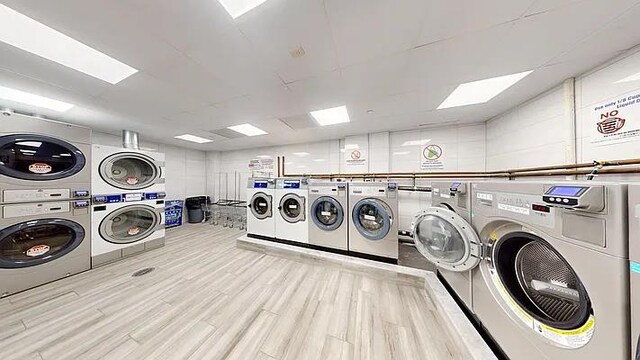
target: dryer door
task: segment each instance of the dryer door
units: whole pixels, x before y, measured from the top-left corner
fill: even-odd
[[[147,188],[157,183],[163,182],[161,168],[162,164],[143,154],[128,152],[113,154],[101,162],[98,170],[102,179],[110,185],[120,189],[129,190],[139,190]]]
[[[305,206],[305,198],[300,196],[296,194],[286,194],[281,200],[278,208],[283,219],[290,223],[295,223],[299,222],[304,221],[306,217]]]
[[[76,174],[84,168],[86,161],[84,154],[76,147],[62,140],[46,136],[24,134],[26,135],[10,135],[0,137],[0,174],[17,179],[33,181],[42,181],[62,179]]]
[[[136,204],[138,205],[129,205],[114,211],[105,217],[99,226],[99,233],[104,240],[115,244],[127,244],[136,242],[144,239],[151,235],[161,223],[162,218],[158,211],[162,211],[149,206]]]
[[[382,201],[377,199],[363,199],[356,203],[352,210],[352,220],[359,233],[366,238],[370,240],[383,240],[388,234],[394,221],[392,211],[388,205]]]
[[[443,207],[434,207],[424,211],[413,220],[412,231],[416,247],[422,255],[437,266],[445,270],[459,272],[467,271],[474,268],[481,262],[482,247],[478,236],[469,223],[453,211]]]
[[[272,207],[272,196],[262,192],[254,194],[248,206],[249,206],[253,215],[256,219],[263,220],[273,216]]]
[[[310,215],[313,222],[317,227],[325,231],[332,231],[338,229],[344,221],[344,210],[342,206],[334,197],[324,196],[316,199],[310,207]]]
[[[43,219],[29,221],[13,225],[0,230],[0,268],[20,268],[40,265],[59,258],[69,253],[81,244],[85,237],[85,229],[77,223],[66,219]]]
[[[536,332],[560,347],[577,348],[584,346],[592,338],[594,323],[593,310],[587,290],[576,273],[566,259],[546,241],[532,233],[518,231],[506,233],[494,242],[491,258],[490,272],[499,294],[503,297],[515,316],[522,320]]]

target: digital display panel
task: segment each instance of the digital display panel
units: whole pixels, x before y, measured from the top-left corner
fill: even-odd
[[[583,187],[560,186],[559,186],[554,186],[556,187],[551,188],[547,195],[560,196],[566,196],[573,197],[578,195],[585,188]]]
[[[544,205],[532,204],[532,210],[540,212],[550,213],[550,207]]]
[[[254,184],[254,188],[267,188],[268,186],[268,182],[264,181],[265,182],[255,182]]]
[[[299,189],[300,187],[300,182],[298,181],[286,181],[285,179],[283,186],[284,189]]]
[[[122,198],[122,196],[120,195],[111,195],[106,197],[108,203],[116,203],[121,202]]]
[[[457,182],[455,184],[454,182],[451,186],[451,189],[458,189],[460,187],[461,183]]]

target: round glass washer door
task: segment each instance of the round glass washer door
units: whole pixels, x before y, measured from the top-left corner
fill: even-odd
[[[392,226],[393,218],[393,213],[388,205],[382,201],[375,199],[362,199],[353,207],[352,214],[352,220],[354,225],[360,234],[367,239],[372,240],[382,240],[387,236]]]
[[[332,231],[338,229],[344,221],[344,210],[342,206],[335,198],[327,196],[316,198],[310,208],[311,217],[314,224],[319,228],[325,231]]]
[[[81,244],[85,237],[85,229],[77,223],[66,219],[41,219],[13,225],[0,230],[0,268],[20,268],[40,265],[67,255]]]
[[[110,185],[120,189],[129,190],[139,190],[147,188],[157,183],[161,175],[161,171],[153,159],[143,154],[135,153],[118,153],[111,156],[102,161],[99,167],[99,172],[102,179]]]
[[[513,232],[504,236],[495,243],[492,256],[492,263],[497,274],[505,289],[513,301],[523,310],[533,318],[544,325],[554,329],[571,331],[581,328],[586,325],[593,313],[590,298],[584,286],[578,276],[568,262],[547,242],[534,234],[523,232]]]
[[[306,217],[305,208],[305,198],[302,197],[295,194],[287,194],[282,197],[279,206],[279,210],[281,215],[284,220],[290,223],[295,223],[299,222],[304,221]]]
[[[76,147],[62,140],[46,136],[25,134],[27,135],[9,135],[0,137],[0,174],[17,179],[37,181],[47,181],[67,178],[76,174],[84,168],[86,161],[84,154]]]
[[[254,194],[248,206],[249,206],[254,217],[260,220],[263,220],[273,216],[272,207],[272,196],[261,192],[258,193]]]
[[[161,221],[161,215],[158,214],[157,209],[147,205],[131,205],[119,209],[108,215],[100,224],[99,231],[102,238],[111,243],[118,244],[127,244],[136,242],[145,239],[154,232]]]
[[[433,207],[422,212],[414,221],[412,231],[415,245],[419,252],[432,263],[445,270],[460,272],[467,271],[476,267],[481,261],[481,248],[479,237],[468,222],[455,212],[443,207]]]

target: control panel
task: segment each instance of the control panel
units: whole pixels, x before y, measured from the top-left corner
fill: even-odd
[[[144,199],[147,200],[153,200],[162,199],[166,198],[166,193],[162,192],[158,192],[160,193],[145,193],[144,195]]]
[[[118,203],[123,201],[123,199],[122,195],[99,195],[93,197],[93,204],[97,204]]]
[[[590,186],[568,185],[545,185],[545,191],[543,197],[543,201],[551,206],[571,209],[575,209],[589,211],[601,211],[605,208],[604,193],[604,186]]]
[[[77,201],[73,202],[73,208],[78,209],[84,208],[88,208],[90,204],[91,203],[87,200],[80,200],[82,201]]]
[[[388,189],[387,196],[389,198],[396,198],[397,196],[397,191],[398,187],[397,183],[390,183],[392,182],[388,183],[387,188]]]
[[[88,190],[75,190],[73,193],[73,197],[76,198],[80,198],[89,197],[90,193]]]
[[[451,196],[461,195],[465,195],[467,193],[466,184],[464,184],[459,182],[455,182],[451,184],[450,188],[450,192]]]
[[[284,180],[282,186],[283,189],[300,189],[301,185],[301,181],[297,180]]]

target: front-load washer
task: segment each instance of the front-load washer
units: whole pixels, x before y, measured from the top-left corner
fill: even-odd
[[[124,257],[163,246],[165,241],[165,193],[128,193],[124,194],[98,195],[93,197],[92,214],[92,239],[91,258],[93,267],[116,261]]]
[[[348,251],[348,182],[311,182],[309,185],[309,234],[309,244],[323,248]]]
[[[629,255],[630,263],[630,293],[631,315],[631,342],[633,359],[640,360],[640,184],[629,184],[629,245],[630,251]]]
[[[0,117],[0,203],[10,203],[56,201],[71,199],[89,199],[91,179],[90,167],[91,155],[91,130],[87,128],[50,121],[32,117],[14,114],[10,117]]]
[[[278,213],[275,217],[275,223],[276,239],[291,242],[306,244],[309,242],[308,211],[308,180],[305,178],[280,178],[276,180],[275,200],[273,204],[277,204]]]
[[[0,204],[1,211],[0,218],[0,295],[5,296],[91,269],[90,268],[90,235],[91,221],[88,200],[52,201],[36,203]]]
[[[251,178],[248,180],[247,197],[247,205],[249,209],[249,213],[247,216],[247,232],[249,237],[268,239],[275,239],[275,231],[274,201],[275,195],[275,179],[269,178]]]
[[[349,230],[349,252],[360,255],[379,257],[386,261],[398,262],[398,225],[397,221],[398,203],[397,184],[392,182],[387,183],[377,182],[354,182],[349,184],[349,211],[350,215]]]
[[[107,194],[117,194],[130,192],[135,193],[142,192],[159,193],[165,191],[165,155],[161,153],[99,145],[93,145],[92,184],[92,193],[100,195]]]
[[[472,246],[479,247],[479,239],[471,224],[472,208],[471,183],[459,181],[432,182],[432,207],[426,209],[415,217],[411,226],[411,230],[416,248],[424,257],[437,266],[438,273],[469,311],[473,310],[472,297],[471,269],[476,263],[473,254]]]
[[[472,191],[474,216],[473,225],[477,229],[482,245],[477,247],[472,244],[479,267],[473,272],[473,310],[478,320],[510,359],[630,359],[628,234],[627,209],[627,185],[587,181],[553,183],[514,181],[474,183]]]

